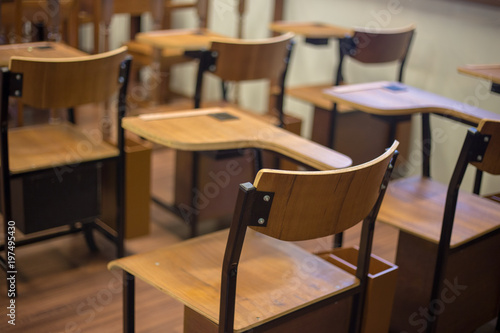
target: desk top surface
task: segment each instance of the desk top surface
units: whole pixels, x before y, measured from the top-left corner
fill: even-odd
[[[483,65],[466,65],[458,67],[458,71],[461,73],[489,80],[496,84],[500,84],[500,64],[485,64]]]
[[[482,109],[425,91],[397,82],[380,81],[368,83],[333,87],[324,90],[324,96],[335,102],[349,105],[350,106],[369,113],[388,116],[393,115],[404,115],[416,113],[433,113],[448,117],[455,118],[468,123],[477,125],[481,120],[486,119],[500,120],[500,114]]]
[[[210,46],[212,41],[223,38],[228,38],[226,37],[212,32],[206,29],[170,29],[168,30],[159,30],[141,33],[136,34],[136,40],[140,42],[148,44],[158,48],[180,48],[186,50],[191,50],[208,49]]]
[[[278,21],[270,24],[270,28],[272,31],[280,33],[293,32],[294,34],[303,36],[307,38],[340,38],[349,37],[354,34],[354,30],[352,29],[342,27],[323,23],[305,22],[294,22]]]
[[[175,112],[164,112],[124,118],[123,127],[153,142],[177,149],[191,151],[216,150],[248,148],[259,148],[279,153],[318,170],[328,170],[349,167],[353,161],[348,157],[342,154],[282,129],[262,121],[246,113],[233,108],[211,108],[209,109],[190,110]],[[223,120],[216,118],[219,114],[231,118]]]
[[[0,45],[0,66],[8,66],[10,58],[13,56],[36,57],[45,58],[61,58],[85,56],[89,54],[62,43],[50,42],[36,42],[34,43],[26,43],[14,44]]]

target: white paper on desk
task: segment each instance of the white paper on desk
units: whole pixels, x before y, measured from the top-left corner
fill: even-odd
[[[145,121],[149,121],[165,119],[180,118],[192,117],[199,116],[207,115],[215,113],[222,112],[221,108],[210,108],[212,109],[192,110],[173,112],[166,112],[158,113],[142,114],[137,117]],[[226,112],[228,111],[223,111]]]
[[[331,87],[325,90],[326,93],[330,92],[338,94],[355,92],[360,91],[378,89],[382,88],[389,85],[394,84],[394,82],[386,81],[376,81],[378,82],[373,82],[357,84],[337,86]]]

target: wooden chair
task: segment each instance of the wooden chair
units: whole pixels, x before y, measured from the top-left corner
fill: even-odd
[[[332,85],[328,84],[300,86],[287,89],[286,94],[290,96],[312,104],[315,108],[312,140],[348,154],[355,163],[361,163],[373,157],[374,146],[384,147],[395,139],[397,122],[408,119],[408,117],[393,118],[389,117],[382,119],[389,121],[389,125],[377,122],[362,113],[356,114],[353,109],[333,103],[323,96],[322,91]],[[374,31],[363,29],[356,29],[353,36],[339,39],[339,56],[334,79],[334,85],[345,84],[344,75],[347,57],[358,63],[371,66],[379,64],[399,63],[397,79],[402,81],[407,56],[415,29],[414,24],[410,26],[398,29],[378,29]],[[401,143],[400,151],[404,150],[408,140],[398,139]],[[353,131],[359,138],[353,138]],[[366,141],[370,140],[371,144],[367,146]],[[337,122],[342,122],[343,125],[338,126]],[[388,131],[387,135],[380,134]],[[345,140],[346,135],[350,140]]]
[[[121,120],[125,113],[127,81],[130,61],[127,57],[127,49],[123,47],[113,51],[97,55],[69,58],[44,59],[40,58],[12,57],[8,69],[2,69],[1,140],[1,158],[2,186],[0,191],[5,234],[5,242],[1,249],[7,252],[8,230],[14,226],[8,221],[15,221],[17,247],[39,241],[84,230],[88,245],[93,248],[92,228],[103,231],[116,245],[118,258],[123,255],[124,141]],[[60,122],[13,128],[8,127],[9,98],[16,98],[21,103],[39,110],[66,108],[72,108],[83,104],[104,102],[118,93],[118,109],[115,121],[117,145],[104,141],[98,128],[79,128],[67,122]],[[108,231],[97,220],[100,215],[101,170],[104,163],[116,163],[116,220],[117,232]],[[2,265],[5,269],[6,261],[2,260]]]
[[[207,102],[208,105],[229,106],[226,90],[226,84],[230,82],[239,82],[255,80],[266,80],[270,82],[270,89],[279,92],[278,97],[269,104],[275,103],[264,116],[249,112],[255,116],[300,135],[300,120],[283,114],[283,94],[287,69],[292,46],[293,34],[285,34],[280,36],[266,39],[254,40],[235,40],[214,41],[210,49],[205,51],[196,51],[194,56],[200,58],[194,97],[194,107],[198,108],[202,105],[203,85],[205,74],[212,74],[222,81],[222,101]],[[253,156],[249,158],[248,153],[243,150],[231,150],[212,152],[197,152],[177,151],[176,162],[175,207],[184,207],[179,214],[191,225],[191,235],[196,236],[198,221],[209,218],[223,218],[230,215],[235,201],[234,196],[229,198],[214,198],[209,205],[196,214],[182,214],[182,211],[192,211],[186,207],[196,208],[194,191],[203,189],[207,182],[212,182],[207,176],[210,170],[224,169],[229,162],[236,161],[245,171],[240,173],[243,179],[255,174],[254,169],[258,170],[263,167],[260,151],[255,156],[255,168],[252,164]],[[238,185],[237,177],[233,177],[234,185]],[[190,169],[190,173],[185,172]]]
[[[59,0],[58,9],[53,0],[42,1],[34,0],[17,0],[4,3],[2,3],[2,26],[7,34],[7,42],[19,43],[26,40],[64,40],[68,45],[78,48],[78,16],[79,0]],[[30,21],[35,26],[36,24],[41,31],[33,29],[32,34],[37,33],[33,36],[23,36],[23,23]],[[47,35],[44,34],[46,28]]]
[[[230,229],[196,238],[165,248],[112,261],[107,267],[124,269],[124,332],[134,332],[134,278],[137,277],[183,303],[185,307],[185,332],[332,332],[341,324],[348,324],[347,314],[336,315],[340,305],[347,306],[341,299],[353,297],[350,327],[351,333],[359,331],[367,279],[368,261],[370,257],[374,223],[391,173],[398,142],[376,159],[365,164],[340,170],[328,171],[284,171],[265,169],[259,171],[253,183],[241,183]],[[358,265],[354,276],[288,242],[322,237],[340,232],[358,224],[362,219],[363,224]]]
[[[497,202],[459,190],[466,169],[469,164],[476,168],[494,175],[500,174],[500,121],[482,120],[477,129],[469,129],[450,182],[447,187],[431,179],[428,168],[424,168],[424,176],[397,180],[390,183],[390,189],[387,193],[379,214],[379,221],[387,223],[400,229],[396,263],[399,267],[399,276],[392,318],[391,331],[422,331],[471,332],[497,316],[500,303],[500,248],[500,213]]]

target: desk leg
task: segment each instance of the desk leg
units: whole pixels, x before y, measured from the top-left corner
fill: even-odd
[[[130,21],[130,40],[134,40],[137,33],[141,31],[141,16],[131,16]]]
[[[152,98],[152,105],[155,106],[159,105],[161,100],[161,90],[163,85],[162,82],[164,78],[161,77],[161,58],[162,50],[159,48],[154,48],[153,52],[152,75],[151,80],[148,86],[151,90]]]
[[[311,136],[311,140],[325,146],[328,146],[329,139],[332,134],[332,129],[329,125],[332,121],[332,112],[315,106],[314,109],[313,128]]]

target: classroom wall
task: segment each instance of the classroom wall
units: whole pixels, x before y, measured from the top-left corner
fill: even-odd
[[[457,73],[457,67],[464,64],[485,63],[500,63],[500,37],[500,7],[479,4],[460,0],[285,0],[284,20],[293,21],[312,21],[329,23],[349,27],[394,28],[414,23],[417,28],[407,65],[404,83],[463,102],[473,104],[490,111],[500,113],[500,96],[489,93],[489,84],[485,81]],[[325,47],[306,46],[302,38],[298,37],[291,64],[287,85],[332,82],[337,56],[337,46],[335,40]],[[457,158],[467,127],[433,115],[431,125],[435,134],[432,155],[433,161],[431,173],[434,178],[447,183]],[[244,22],[244,38],[260,38],[269,36],[267,25],[271,20],[273,1],[265,0],[249,0],[247,4],[247,12]],[[237,0],[212,0],[209,27],[220,33],[235,36],[237,21]],[[394,80],[396,76],[396,66],[368,67],[355,64],[347,64],[346,78],[351,83],[378,80]],[[263,97],[267,88],[261,84],[249,84],[239,89],[239,99],[244,106],[263,111],[267,104]],[[310,137],[312,106],[287,98],[285,106],[287,112],[304,118],[303,136]],[[413,121],[412,138],[412,152],[409,156],[408,174],[418,174],[420,170],[419,137],[419,120],[417,116]],[[174,71],[174,86],[189,93],[194,85],[194,66],[188,66]],[[127,37],[126,19],[116,18],[113,22],[113,45],[118,45]],[[482,193],[500,192],[500,180],[485,175]],[[192,12],[177,15],[174,22],[179,26],[196,26],[196,15]],[[472,189],[472,173],[468,172],[463,186],[467,189]],[[216,88],[207,92],[208,95],[216,95]]]

